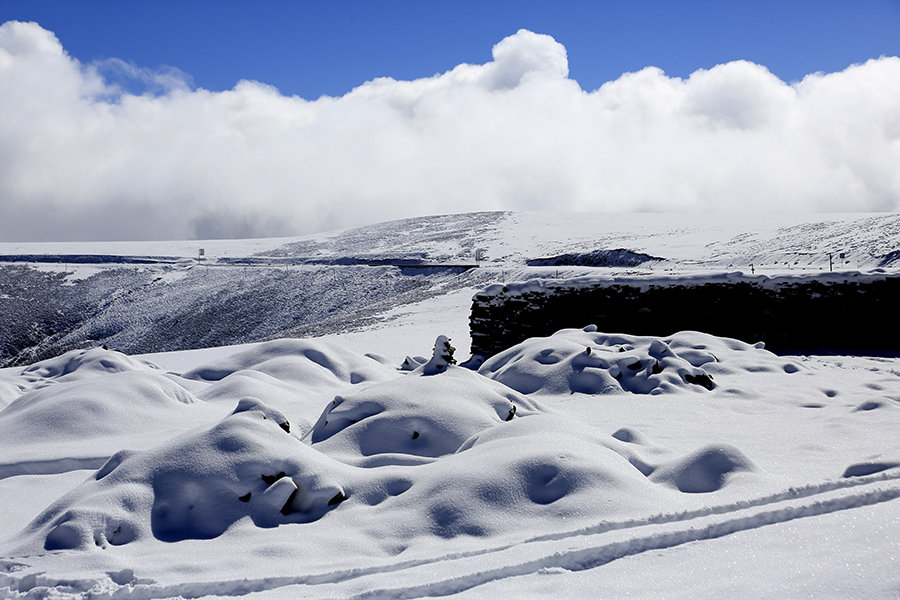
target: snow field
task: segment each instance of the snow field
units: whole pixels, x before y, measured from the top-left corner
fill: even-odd
[[[750,344],[691,331],[658,338],[601,333],[588,326],[526,341],[487,360],[477,373],[451,364],[442,369],[406,371],[327,341],[278,340],[242,348],[177,373],[104,349],[81,350],[26,367],[1,371],[9,401],[0,414],[4,455],[0,496],[15,502],[11,480],[51,501],[46,508],[11,512],[23,521],[0,546],[0,590],[10,597],[59,592],[96,597],[160,597],[257,594],[261,597],[417,597],[488,592],[502,582],[531,596],[546,590],[547,577],[621,593],[629,589],[670,596],[634,574],[612,586],[605,569],[629,560],[658,564],[660,553],[747,536],[768,538],[767,530],[855,511],[892,511],[900,494],[900,444],[894,435],[900,416],[900,375],[894,360],[781,358]],[[896,520],[875,528],[869,541],[888,553],[865,571],[876,579],[869,589],[889,598],[892,576],[883,570],[900,534]],[[672,563],[663,562],[665,576],[677,575]],[[34,480],[38,473],[54,482],[53,486]],[[870,557],[863,547],[843,551]],[[733,577],[720,582],[734,592]]]

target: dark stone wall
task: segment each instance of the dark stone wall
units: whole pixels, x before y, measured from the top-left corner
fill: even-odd
[[[768,350],[781,354],[846,354],[900,357],[900,277],[885,276],[881,278],[861,277],[838,281],[823,281],[815,278],[760,281],[752,278],[740,281],[698,283],[687,285],[677,280],[649,285],[607,282],[586,286],[582,283],[567,286],[565,282],[548,283],[543,289],[520,291],[515,285],[499,293],[475,295],[470,321],[473,355],[490,356],[530,337],[550,335],[559,329],[594,324],[602,331],[640,335],[665,336],[681,330],[696,330],[750,342],[764,341]]]

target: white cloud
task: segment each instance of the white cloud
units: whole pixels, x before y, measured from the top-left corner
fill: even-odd
[[[129,88],[136,88],[146,93],[165,94],[177,91],[189,91],[191,87],[191,76],[176,68],[168,66],[157,70],[140,67],[132,63],[116,58],[110,58],[92,63],[91,68],[106,81],[115,97],[130,92]]]
[[[34,23],[7,22],[0,29],[0,239],[100,239],[278,235],[355,225],[411,215],[474,210],[762,210],[893,211],[900,207],[900,58],[885,57],[787,85],[761,66],[741,60],[698,71],[686,79],[672,78],[653,67],[627,74],[588,93],[569,77],[565,48],[550,37],[522,30],[495,45],[492,62],[482,65],[463,64],[446,73],[414,81],[372,80],[339,98],[301,99],[257,82],[243,81],[224,93],[189,88],[185,74],[173,70],[155,73],[117,60],[85,66],[67,55],[54,35]],[[147,92],[139,95],[123,91],[122,78],[142,83]]]

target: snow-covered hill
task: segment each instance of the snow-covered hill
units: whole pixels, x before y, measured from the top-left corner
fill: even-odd
[[[668,259],[678,265],[697,265],[713,268],[732,263],[737,266],[782,264],[791,256],[809,256],[821,260],[821,254],[844,252],[851,267],[865,267],[898,249],[900,215],[893,213],[838,214],[630,213],[535,213],[479,212],[420,217],[295,238],[277,238],[253,240],[212,240],[145,242],[0,243],[0,257],[19,255],[100,255],[134,257],[197,258],[201,248],[206,264],[217,259],[256,256],[317,258],[334,258],[371,256],[422,257],[437,261],[474,261],[474,249],[482,248],[487,263],[508,266],[523,265],[526,259],[572,252],[621,247]],[[802,261],[797,266],[810,266]]]
[[[643,214],[469,213],[395,221],[286,244],[269,253],[280,256],[422,256],[441,261],[474,260],[476,247],[482,250],[488,265],[512,268],[524,265],[528,259],[577,252],[622,248],[665,259],[667,263],[656,268],[687,269],[749,269],[749,264],[773,272],[796,269],[828,269],[828,254],[832,253],[835,268],[870,268],[888,266],[899,259],[890,253],[900,250],[900,214],[880,214],[799,215],[791,214]]]
[[[449,290],[458,284],[455,273],[403,273],[394,267],[332,266],[278,268],[265,266],[208,268],[199,266],[131,268],[111,265],[84,279],[67,281],[58,274],[13,266],[0,267],[0,305],[6,317],[1,324],[3,358],[11,364],[25,364],[73,349],[103,345],[130,353],[142,353],[219,346],[286,336],[305,336],[342,331],[363,325],[386,310]]]

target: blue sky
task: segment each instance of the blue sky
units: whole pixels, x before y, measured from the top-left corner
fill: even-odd
[[[151,69],[172,65],[191,76],[195,86],[218,91],[232,88],[239,79],[252,79],[276,86],[283,93],[313,99],[323,94],[340,95],[376,76],[413,79],[449,70],[460,63],[483,64],[491,59],[491,46],[522,28],[552,36],[568,50],[570,76],[588,91],[624,73],[654,64],[671,76],[685,77],[695,70],[738,59],[759,62],[788,83],[816,71],[832,72],[881,55],[900,55],[900,0],[758,0],[750,2],[696,1],[537,2],[529,0],[507,1],[338,1],[328,2],[157,0],[150,2],[126,1],[0,0],[0,22],[11,20],[35,21],[56,34],[68,53],[84,63],[114,57]]]

